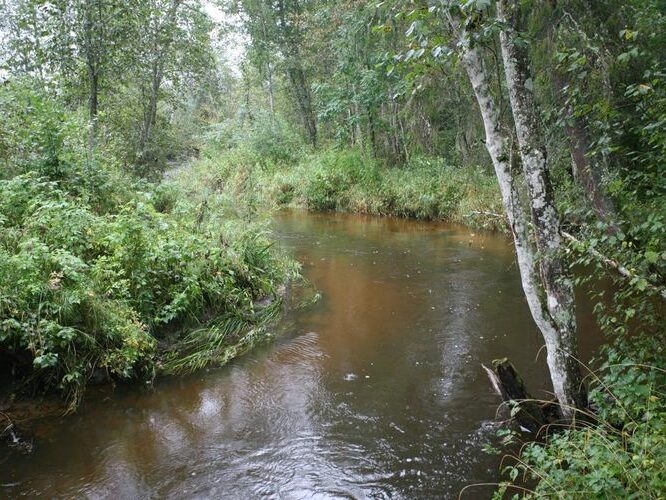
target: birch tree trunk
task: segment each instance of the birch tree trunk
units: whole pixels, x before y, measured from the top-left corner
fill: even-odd
[[[538,266],[543,297],[542,315],[545,320],[540,327],[546,344],[547,358],[555,393],[564,415],[569,418],[577,408],[583,408],[586,404],[586,394],[582,384],[578,361],[573,283],[568,274],[561,255],[563,248],[558,214],[555,208],[548,173],[547,158],[542,128],[537,113],[537,107],[534,99],[525,45],[517,39],[516,29],[518,6],[516,0],[498,0],[497,5],[498,16],[504,27],[500,33],[500,42],[507,86],[529,199],[534,238],[538,252]]]
[[[564,276],[561,264],[551,252],[545,266],[537,266],[537,252],[531,241],[538,239],[535,231],[531,231],[530,222],[536,227],[534,216],[545,212],[548,226],[539,233],[552,237],[549,243],[557,251],[560,245],[557,215],[545,188],[543,172],[537,178],[544,186],[537,200],[530,196],[530,210],[525,206],[519,191],[520,173],[514,160],[509,133],[501,127],[500,109],[490,90],[490,78],[479,48],[472,43],[470,34],[454,20],[450,20],[452,27],[458,32],[462,63],[468,76],[481,112],[486,136],[485,144],[492,161],[509,223],[513,236],[521,282],[531,314],[545,341],[551,378],[555,394],[561,407],[562,416],[571,419],[577,407],[583,407],[586,402],[586,396],[580,383],[580,373],[575,360],[568,354],[576,355],[575,321],[573,306],[573,290],[570,281]],[[553,281],[560,278],[566,279],[562,285]],[[536,183],[532,182],[532,193]],[[552,315],[557,313],[557,321]]]

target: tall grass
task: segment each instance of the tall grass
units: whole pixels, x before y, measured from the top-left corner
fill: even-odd
[[[191,330],[180,340],[171,346],[166,354],[163,366],[163,371],[168,374],[177,374],[197,371],[209,365],[220,366],[243,354],[259,343],[271,337],[270,324],[279,316],[282,304],[282,300],[278,298],[265,307],[257,311],[252,311],[244,316],[236,314],[229,314],[216,318],[205,327]]]
[[[192,172],[199,185],[221,192],[225,197],[258,206],[303,208],[313,211],[333,211],[405,217],[427,220],[445,220],[496,229],[504,228],[502,219],[491,215],[503,212],[495,177],[480,167],[454,167],[439,158],[413,158],[403,166],[387,166],[358,150],[329,149],[313,153],[304,152],[300,160],[259,162],[252,151],[243,146],[231,149],[210,148],[194,166]]]

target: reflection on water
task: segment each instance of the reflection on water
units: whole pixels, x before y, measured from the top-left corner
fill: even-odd
[[[118,497],[328,498],[453,497],[468,483],[497,481],[499,459],[484,454],[480,447],[494,432],[491,425],[498,403],[479,364],[503,355],[511,358],[534,388],[547,387],[543,356],[536,360],[541,343],[525,305],[509,240],[495,235],[475,234],[464,228],[402,220],[292,213],[279,216],[273,225],[281,243],[304,263],[304,272],[324,295],[320,302],[304,310],[289,312],[281,323],[279,339],[230,366],[185,378],[160,381],[153,390],[130,387],[92,394],[78,414],[40,429],[36,453],[0,463],[0,495]],[[586,334],[581,351],[588,357],[597,338]],[[488,496],[488,489],[470,489],[468,497]],[[582,316],[584,331],[592,331],[589,318]]]

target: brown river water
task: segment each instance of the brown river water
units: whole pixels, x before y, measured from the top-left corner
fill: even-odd
[[[336,498],[456,498],[466,485],[499,481],[500,458],[482,452],[483,444],[493,439],[498,400],[479,364],[509,356],[536,394],[548,387],[541,339],[533,324],[522,293],[510,239],[446,224],[344,215],[311,215],[296,212],[277,215],[272,225],[281,245],[303,263],[304,272],[323,296],[313,306],[289,311],[277,327],[278,338],[230,365],[183,378],[160,380],[151,389],[134,386],[92,392],[76,415],[47,422],[35,430],[35,451],[0,462],[0,497],[178,498],[283,499]],[[589,359],[600,340],[592,323],[588,304],[582,299],[579,315],[582,357]],[[464,490],[462,498],[488,498],[493,489],[479,486]]]

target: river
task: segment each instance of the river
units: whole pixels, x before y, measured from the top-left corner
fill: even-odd
[[[36,430],[35,452],[0,463],[0,497],[26,496],[112,498],[411,498],[455,498],[466,485],[499,481],[500,458],[482,452],[483,444],[493,439],[498,402],[480,365],[498,357],[510,357],[536,393],[548,387],[541,339],[533,324],[521,290],[510,239],[449,224],[344,215],[311,215],[295,212],[279,214],[272,223],[280,244],[302,262],[305,274],[323,295],[315,305],[288,311],[277,327],[278,338],[228,366],[187,377],[160,380],[151,388],[131,386],[92,391],[76,415],[43,423]],[[600,341],[583,297],[579,313],[582,356],[587,360]],[[488,497],[493,489],[479,486],[464,490],[463,498]]]

